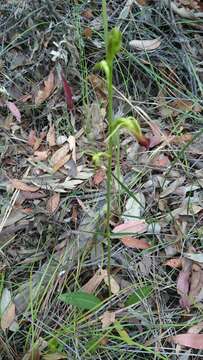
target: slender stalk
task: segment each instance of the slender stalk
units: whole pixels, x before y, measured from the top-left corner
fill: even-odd
[[[102,16],[103,20],[104,34],[104,38],[106,53],[107,54],[108,38],[108,22],[107,11],[106,0],[102,0]]]
[[[112,178],[112,162],[113,144],[112,137],[109,138],[108,147],[108,155],[109,155],[108,159],[107,180],[107,193],[106,197],[107,203],[106,226],[106,233],[108,245],[108,250],[107,269],[108,274],[109,290],[109,295],[111,296],[110,276],[111,260],[111,231],[110,227],[111,209],[111,200]],[[110,135],[112,127],[113,115],[113,93],[112,78],[113,72],[112,65],[109,69],[110,71],[109,75],[108,94],[109,99],[108,108],[108,131],[109,135]]]
[[[111,262],[111,231],[110,227],[111,209],[111,195],[112,173],[112,159],[113,145],[112,138],[110,138],[108,144],[108,157],[107,180],[107,190],[106,201],[107,205],[106,222],[106,227],[107,249],[107,271],[108,275],[109,295],[111,296],[110,276]],[[112,84],[113,78],[113,64],[108,64],[109,68],[108,91],[108,135],[110,135],[112,127],[113,115],[113,88]],[[106,59],[108,55],[108,20],[107,11],[106,0],[102,0],[102,11],[104,31],[104,37],[106,53]]]

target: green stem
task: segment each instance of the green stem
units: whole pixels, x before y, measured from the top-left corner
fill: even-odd
[[[106,0],[102,0],[102,16],[103,20],[104,34],[104,40],[105,44],[106,54],[107,56],[108,38],[108,22],[107,11]]]
[[[106,201],[107,205],[106,222],[106,227],[107,249],[107,266],[108,278],[109,292],[109,296],[111,296],[110,276],[111,262],[111,231],[110,227],[111,209],[111,202],[112,168],[112,161],[113,143],[111,137],[108,142],[108,155],[107,182],[107,190]],[[113,115],[113,88],[112,84],[113,72],[113,64],[108,64],[109,68],[108,91],[108,135],[110,135],[112,129]],[[106,55],[106,60],[108,56],[108,20],[107,11],[106,0],[102,0],[102,11],[104,31],[104,36]]]
[[[111,262],[111,231],[110,227],[111,209],[111,201],[112,179],[112,162],[113,144],[112,137],[109,138],[108,147],[108,152],[109,158],[108,157],[107,179],[107,193],[106,198],[107,204],[106,225],[106,233],[108,245],[107,271],[108,272],[109,294],[111,296],[110,276]],[[112,63],[109,67],[110,73],[109,71],[108,93],[108,130],[109,135],[110,135],[112,127],[113,117],[113,91],[112,80],[113,70]]]

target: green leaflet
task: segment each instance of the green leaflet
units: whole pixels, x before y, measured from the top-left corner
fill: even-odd
[[[69,305],[72,305],[77,307],[81,309],[82,310],[90,310],[97,306],[98,306],[102,303],[100,299],[95,296],[95,295],[87,293],[80,291],[76,291],[78,292],[72,292],[63,294],[59,296],[59,299],[65,303]]]
[[[138,289],[135,293],[131,294],[127,299],[125,303],[125,307],[126,306],[134,305],[139,303],[143,300],[149,296],[152,291],[152,287],[153,286],[147,285],[143,287]]]

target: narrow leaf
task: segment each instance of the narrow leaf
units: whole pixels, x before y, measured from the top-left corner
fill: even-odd
[[[160,47],[161,43],[160,37],[155,39],[149,40],[136,40],[136,39],[129,42],[130,47],[134,49],[140,50],[151,51],[156,49]]]
[[[121,224],[115,227],[113,230],[114,233],[122,232],[125,233],[131,233],[129,232],[136,233],[142,233],[146,231],[147,231],[148,226],[146,222],[143,220],[136,220],[132,221],[129,221],[123,224]]]
[[[68,111],[72,111],[74,106],[73,101],[73,97],[72,90],[68,83],[63,74],[61,74],[62,81],[64,92],[65,98],[67,105],[67,107]]]
[[[40,188],[32,185],[29,185],[20,180],[16,179],[10,179],[11,184],[15,189],[29,192],[35,192]]]
[[[20,124],[21,121],[21,116],[20,112],[18,108],[13,102],[7,101],[6,100],[6,104],[8,108],[11,112],[12,114]]]

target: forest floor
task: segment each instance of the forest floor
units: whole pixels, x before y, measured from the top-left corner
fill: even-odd
[[[127,129],[120,129],[116,152],[112,157],[112,175],[110,193],[110,235],[106,230],[108,158],[108,117],[109,95],[104,74],[94,66],[105,57],[104,27],[105,21],[102,15],[102,1],[44,1],[9,0],[0,2],[0,187],[0,359],[10,360],[109,359],[203,359],[203,191],[203,133],[202,129],[203,101],[203,7],[200,1],[107,1],[108,27],[118,27],[122,34],[122,46],[113,64],[113,119],[131,117],[138,119],[144,137],[148,139],[148,146],[141,146]]]

